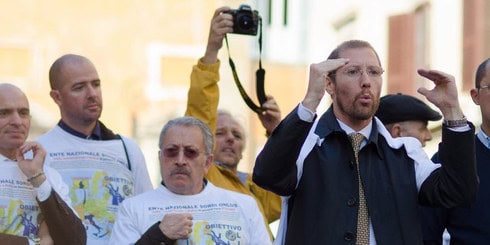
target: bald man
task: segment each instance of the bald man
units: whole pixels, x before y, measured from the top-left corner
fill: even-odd
[[[73,54],[66,54],[57,59],[50,68],[49,75],[51,89],[50,96],[59,107],[61,119],[54,128],[39,138],[39,142],[43,144],[48,153],[47,158],[52,166],[58,170],[69,187],[73,205],[86,226],[88,245],[108,244],[118,207],[122,201],[134,195],[153,189],[149,176],[143,154],[136,142],[126,137],[114,133],[99,120],[102,112],[102,101],[101,80],[93,63],[85,57]]]
[[[5,244],[85,244],[86,240],[85,230],[80,220],[69,206],[68,187],[63,182],[59,173],[44,164],[46,152],[38,142],[26,142],[29,132],[31,118],[28,99],[20,89],[12,84],[2,83],[0,87],[0,205],[3,214],[0,218],[0,243]]]

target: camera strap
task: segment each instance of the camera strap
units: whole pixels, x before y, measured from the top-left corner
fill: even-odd
[[[261,59],[262,47],[262,20],[259,16],[259,28],[260,30],[258,42],[259,42],[259,67],[256,72],[256,94],[259,101],[259,106],[256,105],[248,95],[242,85],[238,77],[235,66],[230,54],[229,46],[227,36],[225,33],[225,38],[229,59],[229,63],[232,70],[233,76],[237,87],[243,99],[249,108],[258,114],[260,114],[264,111],[260,106],[268,100],[265,93],[264,86],[265,71],[262,67]]]

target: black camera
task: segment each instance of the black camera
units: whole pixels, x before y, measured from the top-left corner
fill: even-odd
[[[233,33],[237,34],[252,35],[256,35],[257,33],[260,16],[257,10],[252,10],[249,5],[242,4],[238,9],[234,9],[224,12],[233,16]]]

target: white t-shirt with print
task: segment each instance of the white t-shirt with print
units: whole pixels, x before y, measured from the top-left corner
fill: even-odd
[[[65,201],[69,207],[71,203],[68,194],[69,188],[63,181],[59,173],[45,164],[43,168],[46,177],[46,181],[42,183],[42,185],[35,189],[27,180],[27,176],[22,172],[18,166],[16,161],[9,159],[0,154],[0,229],[1,233],[12,234],[12,235],[28,237],[37,237],[38,229],[39,228],[38,219],[41,212],[36,197],[42,201],[48,198],[52,190],[56,191],[59,196]],[[26,154],[26,158],[31,158],[33,154]]]
[[[82,220],[87,232],[87,245],[103,245],[108,243],[115,220],[118,207],[122,201],[137,194],[153,189],[149,176],[143,154],[135,142],[127,138],[123,137],[131,164],[130,172],[126,155],[121,139],[107,140],[94,140],[81,138],[68,133],[57,125],[51,130],[37,139],[47,151],[46,162],[60,173],[64,181],[69,187],[71,201],[74,208]]]
[[[268,233],[262,216],[254,199],[247,195],[219,188],[208,182],[201,193],[194,195],[179,195],[171,192],[165,187],[161,185],[155,190],[139,195],[124,201],[119,210],[110,243],[114,245],[133,244],[155,223],[162,220],[165,214],[174,213],[191,213],[193,217],[193,230],[189,239],[185,240],[179,240],[176,244],[196,244],[263,245],[271,244],[270,237]]]

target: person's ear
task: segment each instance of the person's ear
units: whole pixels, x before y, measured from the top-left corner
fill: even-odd
[[[61,95],[59,91],[57,90],[51,90],[50,92],[50,96],[57,105],[60,106],[62,104],[61,99]]]
[[[333,78],[330,78],[327,74],[326,79],[326,91],[331,97],[334,93],[335,89],[335,84],[332,79]]]
[[[480,105],[479,100],[479,96],[478,89],[474,88],[470,90],[470,94],[473,101],[476,105]]]
[[[211,166],[212,163],[213,165],[214,158],[213,154],[211,154],[206,157],[206,161],[204,167],[204,171],[206,175],[208,171]]]
[[[401,137],[402,129],[400,124],[398,123],[394,123],[392,127],[391,128],[390,132],[393,138],[400,137]]]

